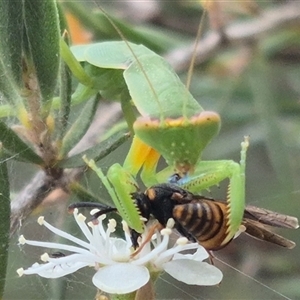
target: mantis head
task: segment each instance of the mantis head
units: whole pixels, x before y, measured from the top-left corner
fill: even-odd
[[[186,117],[170,118],[165,118],[162,123],[159,119],[144,117],[139,117],[134,124],[134,130],[137,136],[144,142],[153,148],[164,157],[168,165],[174,167],[174,170],[180,174],[192,173],[194,167],[200,159],[203,150],[214,136],[218,134],[220,127],[220,117],[217,113],[209,111],[203,111],[187,119]]]

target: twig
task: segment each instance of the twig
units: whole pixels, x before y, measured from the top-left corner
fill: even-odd
[[[222,29],[222,36],[217,32],[211,32],[199,42],[196,52],[196,64],[199,64],[214,56],[221,48],[234,44],[246,44],[265,35],[270,32],[297,22],[300,22],[300,4],[299,0],[294,2],[289,2],[288,4],[279,6],[261,13],[258,18],[248,21],[230,25]],[[176,71],[187,70],[190,63],[194,48],[193,44],[173,50],[164,57],[171,63],[171,64]],[[226,43],[223,43],[225,36]]]
[[[22,225],[22,221],[28,216],[29,216],[34,209],[43,202],[44,199],[53,191],[59,188],[65,191],[68,191],[68,184],[71,182],[80,178],[85,168],[80,168],[70,169],[60,173],[54,174],[47,174],[43,171],[39,171],[27,185],[11,202],[11,235]],[[94,145],[98,142],[99,138],[105,131],[109,127],[113,124],[120,118],[121,112],[120,106],[116,103],[108,103],[100,105],[96,114],[93,122],[86,134],[78,144],[72,151],[72,155],[80,152]]]

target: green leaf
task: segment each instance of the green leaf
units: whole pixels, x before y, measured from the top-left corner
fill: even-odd
[[[0,140],[2,144],[6,151],[7,151],[11,154],[18,157],[23,161],[24,161],[40,165],[44,164],[42,158],[35,153],[26,143],[22,141],[16,133],[8,127],[6,125],[4,122],[0,121]]]
[[[8,105],[1,105],[0,108],[0,118],[11,116],[15,116],[16,115],[16,111],[14,107],[13,109],[13,106],[6,104]]]
[[[22,103],[21,97],[19,95],[19,89],[21,85],[22,67],[21,59],[22,53],[22,12],[22,1],[0,1],[0,77],[0,91],[7,101],[16,104]]]
[[[120,20],[112,16],[109,16],[116,26],[124,36],[127,40],[137,44],[141,44],[145,46],[158,53],[164,52],[184,44],[184,42],[187,42],[187,38],[182,35],[177,34],[173,32],[171,33],[164,30],[160,27],[147,27],[137,26]],[[113,40],[120,39],[120,35],[116,30],[111,24],[106,16],[101,12],[94,14],[99,28],[101,25],[102,31],[105,27],[107,34],[111,37],[108,39]]]
[[[80,184],[76,182],[72,182],[69,186],[69,189],[76,195],[79,200],[80,198],[80,202],[92,202],[99,203],[101,202],[100,199],[91,193]],[[83,161],[82,158],[81,160]]]
[[[36,71],[36,74],[43,99],[43,106],[44,110],[43,112],[46,116],[51,105],[51,100],[53,96],[57,82],[60,59],[59,40],[60,36],[59,21],[57,8],[55,0],[45,0],[41,1],[29,0],[24,0],[24,21],[30,54]]]
[[[71,108],[71,104],[72,84],[72,79],[71,72],[67,65],[62,61],[60,69],[60,101],[61,103],[56,121],[56,127],[57,139],[60,140],[64,135],[65,134],[68,123],[69,116]]]
[[[287,29],[284,29],[279,32],[276,32],[276,34],[271,35],[262,40],[261,43],[260,47],[264,54],[269,58],[275,57],[278,53],[280,56],[280,52],[284,52],[284,50],[291,49],[295,49],[299,48],[300,44],[300,33],[298,28],[294,28],[290,29],[291,28]]]
[[[22,1],[0,1],[0,55],[3,62],[5,70],[6,70],[5,75],[9,72],[10,79],[20,87],[22,80],[21,75],[22,77],[22,32],[23,28],[22,19]]]
[[[23,101],[19,94],[19,90],[22,86],[22,35],[23,29],[22,16],[23,10],[22,5],[22,1],[0,1],[0,78],[0,90],[1,92],[0,97],[4,96],[5,99],[15,106],[14,109],[15,115],[18,111],[23,105],[22,102]]]
[[[85,71],[75,57],[63,39],[60,39],[60,43],[61,55],[63,59],[70,69],[73,75],[77,78],[79,82],[87,86],[92,87],[94,86],[94,82],[92,79]]]
[[[7,262],[8,260],[9,240],[10,218],[10,199],[9,180],[8,175],[7,166],[5,161],[3,161],[2,151],[0,149],[0,157],[1,161],[0,166],[0,217],[1,215],[0,222],[0,256],[1,260],[0,267],[0,278],[1,276],[0,285],[0,298],[2,299],[5,283]]]
[[[185,44],[188,40],[187,36],[174,31],[167,30],[161,26],[141,26],[120,20],[111,15],[109,16],[124,35],[127,40],[138,44],[142,44],[159,53],[170,50]],[[83,26],[93,33],[95,40],[120,40],[121,38],[119,34],[100,10],[96,10],[94,14],[92,10],[81,3],[73,1],[66,1],[62,4],[78,18]]]
[[[18,92],[18,88],[15,83],[13,79],[13,76],[10,69],[5,68],[5,63],[2,59],[1,54],[0,55],[0,97],[3,95],[6,101],[7,100],[10,104],[14,104],[15,108],[14,109],[17,114],[16,107],[19,108],[23,106],[22,99],[19,94]]]
[[[80,153],[66,159],[58,163],[58,167],[65,168],[72,168],[79,167],[85,165],[85,163],[82,158],[85,154],[88,157],[92,158],[96,161],[100,160],[109,154],[117,148],[127,140],[129,139],[129,135],[125,133],[123,131],[117,133],[113,135],[109,138],[98,144]]]
[[[57,1],[57,6],[59,22],[60,30],[60,34],[62,35],[67,31],[69,30],[68,26],[68,22],[67,21],[66,16],[62,3],[61,3]]]
[[[77,144],[86,132],[88,128],[93,120],[94,114],[95,114],[99,99],[96,95],[93,99],[88,101],[83,109],[81,113],[68,131],[64,137],[62,141],[62,145],[59,153],[59,157],[64,158],[69,151]]]

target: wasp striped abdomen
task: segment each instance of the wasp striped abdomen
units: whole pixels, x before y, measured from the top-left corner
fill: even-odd
[[[168,220],[172,217],[175,221],[175,227],[179,234],[185,237],[192,242],[197,242],[203,246],[206,250],[219,250],[229,243],[237,232],[232,232],[231,223],[230,208],[227,202],[218,201],[200,195],[196,195],[172,183],[163,183],[152,186],[143,193],[139,192],[131,194],[141,212],[143,217],[148,220],[151,215],[159,222],[162,227],[166,227]],[[278,213],[252,206],[247,206],[244,211],[244,216],[239,229],[256,238],[291,249],[295,246],[295,243],[271,231],[263,225],[268,225],[285,228],[299,228],[298,219],[291,216],[282,215]],[[147,240],[150,241],[151,237],[150,235]]]
[[[192,203],[180,205],[176,205],[173,209],[173,216],[189,233],[193,235],[198,242],[205,248],[208,250],[217,250],[221,248],[227,244],[223,244],[223,242],[227,236],[226,232],[228,228],[227,223],[227,211],[228,209],[226,203],[211,201],[202,200],[196,203]]]

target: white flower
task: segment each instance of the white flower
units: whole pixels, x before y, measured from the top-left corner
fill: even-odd
[[[188,239],[180,237],[172,247],[168,248],[170,234],[171,234],[174,221],[170,219],[169,225],[164,229],[154,235],[151,241],[146,243],[142,249],[138,254],[133,255],[132,244],[127,227],[123,225],[125,235],[125,239],[111,237],[111,233],[115,231],[116,223],[113,219],[109,220],[107,230],[104,230],[102,222],[105,217],[104,215],[98,218],[98,225],[89,221],[90,230],[85,222],[86,218],[75,209],[73,213],[76,221],[88,241],[88,242],[79,239],[69,234],[54,227],[45,221],[43,217],[38,218],[38,224],[46,226],[51,232],[72,242],[77,246],[57,243],[27,240],[21,235],[19,239],[19,243],[35,246],[67,251],[71,253],[65,256],[51,257],[46,253],[41,256],[41,260],[45,262],[44,264],[35,263],[27,269],[20,268],[17,271],[20,276],[33,274],[37,274],[43,277],[50,278],[57,278],[72,273],[85,266],[91,266],[95,268],[96,272],[92,279],[93,284],[99,289],[110,294],[123,294],[130,293],[137,290],[146,284],[150,278],[149,272],[158,272],[165,271],[178,280],[188,284],[205,285],[214,285],[219,283],[222,279],[222,274],[220,270],[213,266],[201,261],[209,257],[206,250],[197,243],[188,243]],[[196,250],[193,255],[179,253],[185,250],[190,250],[192,249]],[[143,240],[147,235],[146,231],[139,242],[143,244]]]

